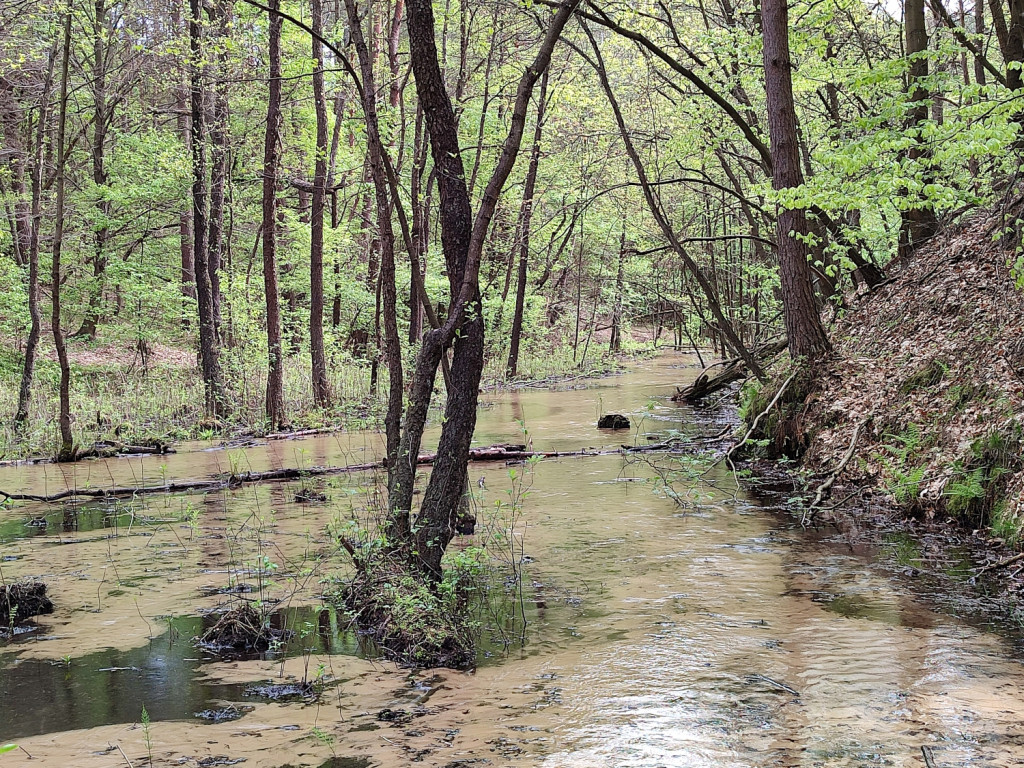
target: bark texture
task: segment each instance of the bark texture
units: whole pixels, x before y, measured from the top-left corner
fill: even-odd
[[[799,187],[803,182],[798,143],[797,121],[792,88],[791,63],[788,38],[788,13],[786,0],[762,0],[763,54],[774,190],[782,190]],[[800,238],[808,232],[804,209],[784,207],[779,212],[777,222],[777,238],[784,317],[790,352],[793,357],[817,358],[829,351],[830,346],[820,319],[814,295],[806,243]]]
[[[267,417],[272,429],[280,428],[285,422],[283,383],[283,352],[277,267],[278,189],[278,172],[280,149],[282,83],[281,78],[281,33],[284,19],[278,14],[281,0],[270,0],[269,35],[269,91],[264,152],[262,203],[263,270],[265,294],[268,349],[268,372],[265,407]]]

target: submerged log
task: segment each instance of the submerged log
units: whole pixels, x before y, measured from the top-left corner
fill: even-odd
[[[742,358],[734,358],[713,364],[703,369],[694,382],[687,386],[681,388],[677,387],[677,391],[672,400],[678,402],[696,403],[711,394],[722,389],[732,383],[747,377],[747,366]],[[787,340],[783,339],[755,350],[754,354],[760,360],[768,360],[783,351],[788,345]],[[717,373],[711,374],[715,368],[722,368]]]
[[[258,472],[222,475],[207,480],[184,480],[156,486],[136,486],[100,488],[69,489],[49,495],[10,493],[0,490],[0,498],[6,501],[24,501],[52,503],[75,499],[104,498],[121,498],[164,493],[211,492],[253,483],[294,480],[317,476],[378,470],[386,468],[383,460],[354,465],[315,467],[302,469],[288,468]],[[607,455],[620,452],[616,450],[540,451],[528,450],[526,445],[500,444],[470,450],[469,458],[470,462],[521,462],[533,458],[547,458]],[[436,459],[436,454],[426,454],[418,456],[417,465],[432,465]]]

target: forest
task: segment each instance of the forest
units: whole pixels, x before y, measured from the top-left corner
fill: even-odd
[[[303,704],[335,695],[340,720],[375,711],[366,735],[302,721],[312,765],[469,764],[490,752],[540,765],[653,765],[654,745],[617,764],[624,746],[594,747],[623,726],[624,711],[633,678],[571,677],[580,697],[593,685],[604,703],[550,743],[521,735],[545,727],[528,713],[562,705],[549,669],[588,669],[593,648],[563,639],[593,632],[663,639],[685,624],[674,659],[722,642],[696,615],[750,624],[781,610],[792,648],[827,604],[838,642],[862,622],[889,621],[925,634],[907,642],[942,644],[945,630],[973,633],[953,662],[972,669],[993,631],[1016,638],[1024,621],[1024,180],[1024,1],[1012,0],[650,0],[0,0],[0,351],[0,546],[0,620],[14,649],[23,621],[55,612],[57,643],[24,645],[19,659],[52,664],[67,649],[65,681],[47,673],[41,714],[0,729],[0,763],[34,749],[73,765],[76,745],[31,739],[80,727],[116,746],[125,721],[143,723],[127,765],[187,759],[278,765],[295,750],[285,735],[202,757],[188,719],[199,706],[226,730],[247,695],[268,723],[299,715],[254,683],[276,661]],[[675,743],[669,765],[786,765],[798,749],[853,766],[871,750],[904,765],[983,764],[1021,758],[1009,710],[988,707],[996,677],[1024,691],[1015,651],[999,651],[999,669],[973,694],[917,676],[918,650],[907,649],[897,688],[860,693],[906,700],[930,729],[923,742],[901,714],[861,732],[838,711],[807,732],[763,697],[800,697],[812,667],[716,660],[716,674],[743,680],[733,743],[704,763]],[[168,657],[183,686],[176,699],[148,677],[119,694],[93,673],[69,683],[81,653],[106,669],[149,669],[158,625],[197,644]],[[491,696],[502,676],[492,657],[516,665],[514,736],[494,729],[501,705],[462,710],[464,697]],[[734,545],[715,607],[690,604],[701,562]],[[948,740],[953,725],[925,702],[949,692],[974,716],[973,749]],[[37,683],[11,668],[0,644],[0,691],[10,702]],[[409,679],[414,698],[385,697],[370,680],[382,673],[394,689],[404,669],[446,671]],[[711,525],[700,544],[687,538],[704,515],[755,514],[757,519]],[[766,707],[780,739],[800,746],[761,745],[753,722]],[[87,554],[53,565],[41,545],[73,541]],[[748,572],[744,551],[771,546],[778,566]],[[867,635],[848,648],[870,671],[880,668]],[[103,640],[102,615],[144,625]],[[602,541],[606,530],[610,559],[563,558]],[[655,614],[613,607],[665,592]],[[751,609],[743,596],[752,573],[769,573]],[[722,692],[692,669],[697,700]],[[716,704],[691,723],[704,744]],[[149,729],[174,722],[156,756]],[[679,573],[635,565],[680,557]],[[671,699],[654,674],[640,689]],[[670,508],[669,534],[647,526]],[[666,732],[651,724],[640,741],[651,746]],[[813,705],[827,712],[838,700],[830,691]],[[398,743],[368,732],[392,727]]]

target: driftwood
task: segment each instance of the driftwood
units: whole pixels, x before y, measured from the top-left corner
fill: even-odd
[[[1018,554],[985,566],[976,571],[975,576],[980,575],[988,571],[1009,566],[1021,561],[1024,560],[1024,553],[1018,553]]]
[[[677,391],[672,400],[678,402],[697,403],[707,396],[747,376],[747,364],[740,358],[733,359],[718,362],[704,368],[693,383],[681,388],[677,387]],[[788,345],[787,340],[783,339],[755,350],[754,354],[760,359],[769,359],[784,350]],[[712,370],[720,367],[721,370],[712,375]]]
[[[262,472],[250,472],[220,475],[208,480],[185,480],[157,486],[137,486],[102,488],[69,489],[50,495],[43,495],[0,492],[0,498],[5,501],[26,501],[52,503],[81,498],[121,498],[164,493],[201,492],[205,493],[254,483],[295,480],[309,477],[377,470],[385,468],[383,460],[354,465],[279,469]],[[570,451],[531,451],[524,445],[510,445],[504,444],[472,449],[468,458],[472,462],[518,462],[533,458],[549,458],[619,454],[619,450],[603,451],[588,450]],[[436,453],[418,456],[417,465],[431,465],[436,459]]]
[[[295,439],[304,437],[336,433],[344,430],[343,426],[334,426],[330,427],[315,428],[292,431],[279,432],[267,434],[263,439],[270,441]]]
[[[869,422],[870,417],[859,422],[856,427],[847,451],[837,467],[817,489],[815,497],[810,506],[804,512],[801,523],[805,526],[814,515],[815,510],[819,509],[821,503],[830,490],[853,456],[861,430]]]
[[[688,447],[700,444],[716,443],[725,440],[733,430],[733,426],[729,425],[716,434],[675,438],[663,442],[632,446],[621,444],[621,451],[626,454],[665,451],[669,451],[677,448],[684,449]]]

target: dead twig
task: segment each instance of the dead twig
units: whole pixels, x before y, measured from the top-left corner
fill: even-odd
[[[126,762],[129,768],[134,768],[134,767],[130,760],[124,752],[118,743],[116,747]]]
[[[853,456],[861,430],[867,423],[871,417],[867,417],[857,424],[848,449],[837,467],[817,489],[815,497],[810,506],[805,510],[800,525],[806,526],[810,519],[813,518],[814,512],[819,506]]]
[[[761,674],[753,674],[752,678],[765,682],[777,688],[797,696],[800,695],[798,691],[788,685]]]
[[[1024,552],[1022,552],[1000,561],[990,564],[979,569],[975,573],[976,576],[980,575],[988,571],[1008,566],[1021,561],[1024,560]]]
[[[789,376],[776,393],[766,408],[760,413],[757,416],[745,435],[742,440],[732,447],[725,455],[723,459],[731,464],[731,459],[737,450],[747,443],[759,424],[762,418],[769,413],[779,400],[795,377],[795,373]]]

